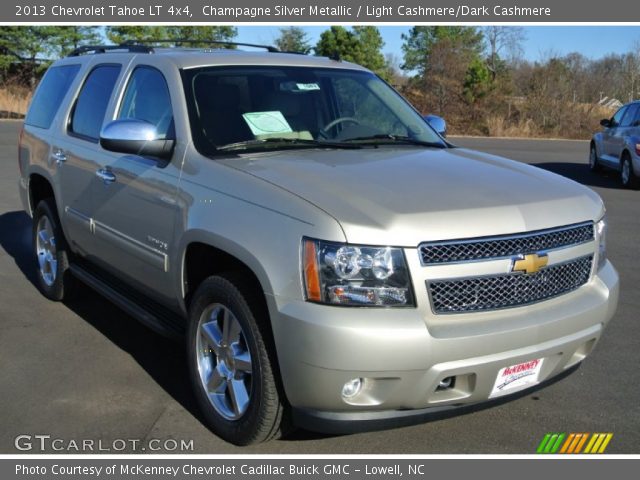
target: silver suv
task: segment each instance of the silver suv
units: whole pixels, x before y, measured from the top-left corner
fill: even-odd
[[[618,275],[605,256],[606,223],[603,202],[593,191],[549,172],[502,158],[454,147],[432,128],[395,90],[365,68],[338,60],[291,54],[234,50],[158,48],[130,44],[113,47],[85,47],[50,67],[36,92],[19,141],[20,191],[24,207],[33,216],[33,245],[40,289],[50,300],[63,300],[85,282],[154,330],[186,339],[190,380],[206,421],[215,434],[239,445],[268,440],[295,425],[328,433],[384,428],[426,420],[431,413],[501,397],[529,388],[577,366],[592,350],[617,307]]]
[[[604,119],[600,122],[604,130],[593,135],[590,146],[589,165],[591,171],[598,172],[603,166],[620,172],[620,178],[623,186],[629,188],[639,188],[640,182],[640,101],[635,101],[623,106],[615,113],[611,119]]]

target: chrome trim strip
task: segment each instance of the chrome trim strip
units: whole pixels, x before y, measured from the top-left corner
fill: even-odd
[[[98,236],[113,243],[118,247],[132,254],[153,266],[165,272],[169,272],[169,264],[168,255],[162,252],[148,246],[143,243],[120,232],[100,222],[92,220],[94,225],[94,233]]]
[[[79,224],[86,227],[90,231],[92,232],[91,228],[92,224],[92,219],[86,215],[77,210],[73,209],[72,207],[66,206],[64,210],[66,215],[69,220]]]

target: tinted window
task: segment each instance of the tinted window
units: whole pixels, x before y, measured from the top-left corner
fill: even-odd
[[[68,91],[80,68],[80,65],[66,65],[51,68],[47,71],[40,84],[31,103],[28,113],[25,120],[26,124],[42,128],[49,128],[59,108],[64,97]]]
[[[611,120],[611,127],[615,127],[619,125],[627,109],[627,106],[624,106],[618,110],[614,115]]]
[[[640,108],[640,104],[631,104],[628,108],[619,126],[625,127],[630,126],[637,120],[638,116],[638,111]]]
[[[70,131],[81,136],[97,140],[102,126],[109,101],[121,68],[119,65],[103,65],[95,68],[88,76],[76,102],[71,122]]]
[[[157,131],[161,138],[173,138],[173,118],[170,97],[166,82],[162,74],[156,69],[149,67],[139,67],[133,72],[125,93],[118,118],[122,119],[129,118],[143,120],[156,126]]]

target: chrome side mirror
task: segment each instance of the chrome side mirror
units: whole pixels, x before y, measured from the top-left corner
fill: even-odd
[[[153,124],[142,120],[132,119],[123,119],[113,121],[104,126],[100,134],[100,145],[106,150],[123,153],[167,159],[171,156],[175,142],[175,140],[163,138],[159,138],[156,128]]]
[[[423,117],[426,122],[439,134],[443,137],[446,137],[447,131],[446,121],[441,117],[434,115],[431,114],[423,116]]]

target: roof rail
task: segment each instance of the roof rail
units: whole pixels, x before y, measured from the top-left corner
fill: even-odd
[[[160,43],[175,44],[193,44],[213,46],[215,45],[236,46],[241,46],[266,49],[269,52],[275,53],[280,51],[276,47],[267,45],[256,44],[248,43],[217,40],[189,39],[155,39],[138,42],[136,41],[127,41],[122,45],[145,45],[145,43],[156,44]]]
[[[116,45],[87,45],[78,47],[67,55],[69,57],[74,57],[86,54],[92,53],[96,54],[105,53],[108,51],[123,50],[134,53],[153,53],[153,47],[135,43],[126,42]]]
[[[73,57],[91,53],[95,54],[106,53],[107,51],[124,50],[133,53],[154,53],[154,45],[165,43],[168,44],[191,44],[208,45],[241,46],[266,49],[269,52],[275,53],[280,51],[276,47],[265,45],[238,42],[222,41],[216,41],[189,39],[160,39],[156,40],[137,41],[131,40],[115,45],[88,45],[78,47],[68,54],[68,57]]]

